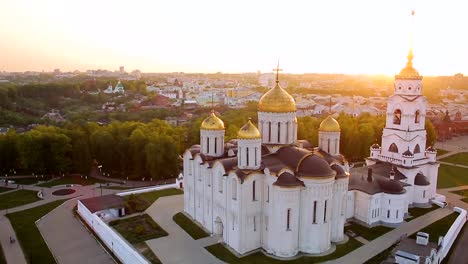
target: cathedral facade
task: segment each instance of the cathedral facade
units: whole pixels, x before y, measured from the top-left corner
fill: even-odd
[[[263,95],[259,102],[257,127],[249,120],[238,132],[236,140],[225,142],[225,127],[223,121],[213,112],[202,122],[200,130],[200,145],[194,145],[183,154],[184,197],[184,211],[212,234],[220,236],[226,244],[239,253],[244,254],[259,248],[270,254],[282,257],[292,257],[300,252],[314,254],[328,252],[334,243],[345,241],[344,228],[346,221],[353,220],[369,226],[381,224],[391,225],[401,223],[408,212],[408,206],[427,206],[436,193],[437,171],[438,165],[435,159],[435,150],[431,148],[425,149],[426,133],[424,127],[426,100],[421,94],[421,77],[411,65],[412,55],[408,57],[408,64],[395,79],[395,94],[389,97],[386,126],[382,138],[382,147],[374,143],[366,167],[350,170],[346,159],[339,153],[340,139],[340,124],[330,115],[319,126],[319,147],[313,147],[307,140],[297,140],[296,101],[279,85],[278,76],[275,86]]]

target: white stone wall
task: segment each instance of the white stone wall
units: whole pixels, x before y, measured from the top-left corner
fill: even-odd
[[[335,181],[333,185],[333,200],[332,215],[331,219],[332,223],[331,224],[333,228],[331,230],[331,242],[341,242],[344,238],[344,225],[346,221],[347,199],[348,188],[348,184],[349,178],[342,178]]]
[[[407,209],[407,197],[406,193],[402,194],[389,194],[385,193],[382,194],[381,203],[382,212],[381,213],[381,221],[386,223],[393,224],[397,224],[403,222],[404,215]]]
[[[261,165],[261,139],[238,139],[238,154],[237,152],[238,159],[238,167],[241,169],[258,169]]]
[[[333,195],[334,178],[323,179],[305,178],[301,178],[307,187],[301,191],[301,229],[299,235],[299,245],[300,251],[308,253],[318,253],[326,251],[331,247],[331,229],[336,227],[332,227]],[[314,220],[314,202],[317,202],[315,208],[315,223]]]
[[[145,264],[149,263],[146,259],[139,254],[127,241],[122,238],[115,232],[103,221],[95,214],[93,214],[78,200],[77,205],[78,212],[83,219],[88,225],[89,227],[93,229],[96,234],[103,242],[122,263],[126,263]]]
[[[273,202],[275,205],[272,211],[274,217],[271,217],[269,221],[272,232],[270,232],[270,245],[269,249],[271,253],[278,256],[286,257],[295,256],[298,252],[298,240],[299,234],[305,231],[298,232],[300,228],[299,224],[300,210],[300,188],[286,188],[275,186],[273,186]],[[288,213],[289,215],[289,227],[288,224]]]
[[[349,219],[355,217],[355,204],[356,192],[358,191],[351,190],[353,191],[348,191],[347,194],[346,213],[346,219]]]
[[[424,186],[419,186],[415,185],[413,188],[413,197],[412,199],[413,203],[422,204],[430,203],[429,202],[429,198],[430,192],[429,194],[430,185]]]
[[[348,179],[344,178],[336,182],[334,178],[323,179],[311,178],[303,178],[306,187],[283,188],[273,185],[277,178],[271,175],[267,169],[262,173],[253,173],[247,176],[243,183],[235,173],[231,172],[227,176],[221,163],[215,162],[211,168],[201,162],[199,155],[192,158],[190,152],[185,152],[184,157],[184,182],[185,186],[184,199],[185,203],[184,210],[198,222],[211,232],[220,235],[228,245],[241,254],[263,247],[267,252],[280,256],[294,256],[300,251],[311,253],[319,253],[330,249],[333,229],[334,241],[341,241],[343,237],[344,222],[346,217],[346,204]],[[316,222],[313,224],[313,201],[316,201]],[[287,230],[287,222],[288,208],[289,212],[289,230]],[[253,185],[255,181],[255,200],[253,194]],[[325,214],[325,202],[327,208]]]
[[[223,130],[200,130],[200,137],[201,153],[217,157],[222,156],[224,153],[224,137],[225,131]]]
[[[340,138],[340,132],[331,132],[319,131],[319,143],[318,147],[330,154],[335,156],[339,154]]]
[[[388,101],[386,123],[382,138],[382,155],[386,156],[386,157],[399,158],[403,152],[409,149],[414,155],[414,160],[425,158],[426,137],[425,124],[425,117],[427,102],[426,98],[421,96],[413,101],[408,101],[396,95],[390,96]],[[394,124],[394,113],[398,108],[401,112],[401,119],[400,124]],[[398,146],[398,155],[387,150],[393,142]],[[419,111],[419,122],[415,124],[415,115],[416,111]],[[416,145],[419,145],[420,153],[414,153],[415,151]]]
[[[284,113],[278,113],[258,112],[258,127],[262,135],[262,143],[271,144],[290,144],[294,143],[297,139],[297,125],[296,112]]]

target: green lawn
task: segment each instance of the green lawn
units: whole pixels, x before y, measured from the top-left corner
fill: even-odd
[[[387,249],[378,254],[364,263],[365,264],[380,264],[384,261],[389,257],[393,250],[396,246],[396,245],[397,244],[393,245]]]
[[[441,149],[437,149],[437,154],[436,155],[438,156],[443,155],[450,152],[450,151],[445,150]]]
[[[71,176],[69,177],[65,177],[54,180],[37,185],[37,186],[44,187],[51,187],[61,185],[76,184],[83,185],[89,185],[97,183],[105,183],[105,181],[100,180],[90,177],[87,178],[87,179],[75,176]]]
[[[164,230],[147,214],[142,214],[144,215],[140,215],[128,218],[111,221],[109,224],[111,226],[116,230],[129,242],[133,244],[156,238],[163,237],[169,234]]]
[[[373,240],[392,230],[393,230],[393,228],[382,226],[377,226],[370,228],[361,225],[356,223],[351,222],[349,225],[345,226],[345,231],[351,230],[351,231],[369,241]]]
[[[13,190],[14,189],[10,188],[0,187],[0,193]]]
[[[161,197],[174,195],[183,194],[183,190],[172,188],[171,189],[167,189],[156,191],[138,194],[134,194],[126,196],[124,196],[125,202],[125,209],[128,214],[145,211],[148,207],[152,205],[157,199]]]
[[[411,219],[413,219],[418,218],[418,217],[430,212],[439,208],[441,208],[435,205],[430,206],[432,207],[426,208],[419,208],[413,207],[415,208],[410,208],[408,209],[410,216],[411,214]]]
[[[66,200],[60,200],[30,209],[8,214],[6,215],[9,219],[14,229],[19,242],[23,249],[27,262],[36,263],[42,263],[46,264],[55,263],[55,260],[48,247],[42,237],[35,223],[39,219],[63,203]]]
[[[173,220],[186,232],[194,239],[198,239],[202,238],[207,237],[210,235],[181,212],[179,212],[173,216]]]
[[[35,202],[41,200],[41,199],[37,197],[37,193],[36,191],[28,190],[18,190],[13,192],[1,195],[0,204],[0,210],[3,209],[8,209],[16,207]]]
[[[332,253],[328,255],[324,256],[310,257],[301,257],[297,259],[293,260],[278,260],[274,258],[269,257],[260,252],[254,253],[245,257],[239,258],[232,253],[221,244],[216,244],[209,246],[205,248],[212,254],[219,259],[228,263],[243,264],[296,264],[317,263],[339,258],[360,247],[362,244],[356,240],[351,237],[348,242],[344,244],[336,245],[336,250]]]
[[[449,165],[441,164],[439,170],[437,188],[444,188],[455,187],[464,185],[468,185],[468,168],[463,168]]]
[[[464,165],[468,166],[468,152],[461,152],[463,153],[458,153],[447,157],[440,160],[442,161],[457,164]]]
[[[437,243],[438,241],[439,236],[445,236],[448,230],[459,215],[458,213],[451,213],[451,214],[443,218],[420,230],[420,232],[424,232],[429,234],[429,240],[432,242]],[[416,238],[416,234],[412,234],[410,237],[415,239]]]
[[[123,219],[112,221],[108,224],[116,230],[129,242],[143,255],[152,263],[161,263],[157,257],[147,245],[144,241],[148,240],[166,236],[169,234],[163,229],[149,216],[149,215],[145,214]]]
[[[1,244],[0,245],[0,264],[6,264],[6,260],[4,254]]]

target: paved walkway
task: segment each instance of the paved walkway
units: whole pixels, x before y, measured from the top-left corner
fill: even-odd
[[[44,239],[53,253],[58,263],[77,264],[85,262],[91,264],[111,264],[115,263],[111,257],[98,243],[74,215],[72,210],[77,203],[76,199],[66,202],[52,211],[38,222],[37,225]]]
[[[147,241],[145,241],[158,257],[162,263],[167,264],[178,263],[176,264],[192,263],[215,264],[224,263],[212,255],[203,248],[206,246],[217,243],[216,238],[212,237],[198,240],[195,240],[189,235],[172,220],[173,215],[183,210],[183,195],[178,195],[159,198],[151,207],[149,207],[146,211],[159,225],[169,233],[168,236]]]
[[[468,151],[468,136],[458,136],[444,142],[436,142],[434,146],[435,146],[436,149],[441,149],[449,151],[457,152]]]
[[[27,264],[22,250],[18,240],[10,223],[3,213],[0,216],[0,239],[5,257],[7,263],[22,264]],[[10,236],[14,237],[16,242],[12,244],[10,242]]]

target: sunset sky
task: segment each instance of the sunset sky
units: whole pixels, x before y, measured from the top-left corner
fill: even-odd
[[[139,69],[145,72],[170,72],[174,71],[195,72],[250,72],[255,71],[270,72],[279,57],[283,69],[288,72],[395,74],[404,66],[410,44],[411,10],[415,9],[413,42],[414,50],[414,66],[423,75],[451,75],[460,72],[468,76],[468,39],[466,35],[468,20],[466,0],[406,0],[378,1],[374,0],[330,1],[266,1],[240,0],[236,1],[206,0],[127,1],[93,0],[0,0],[0,71],[51,70],[58,67],[63,71],[71,70],[104,69],[116,70],[121,64],[128,71]]]

